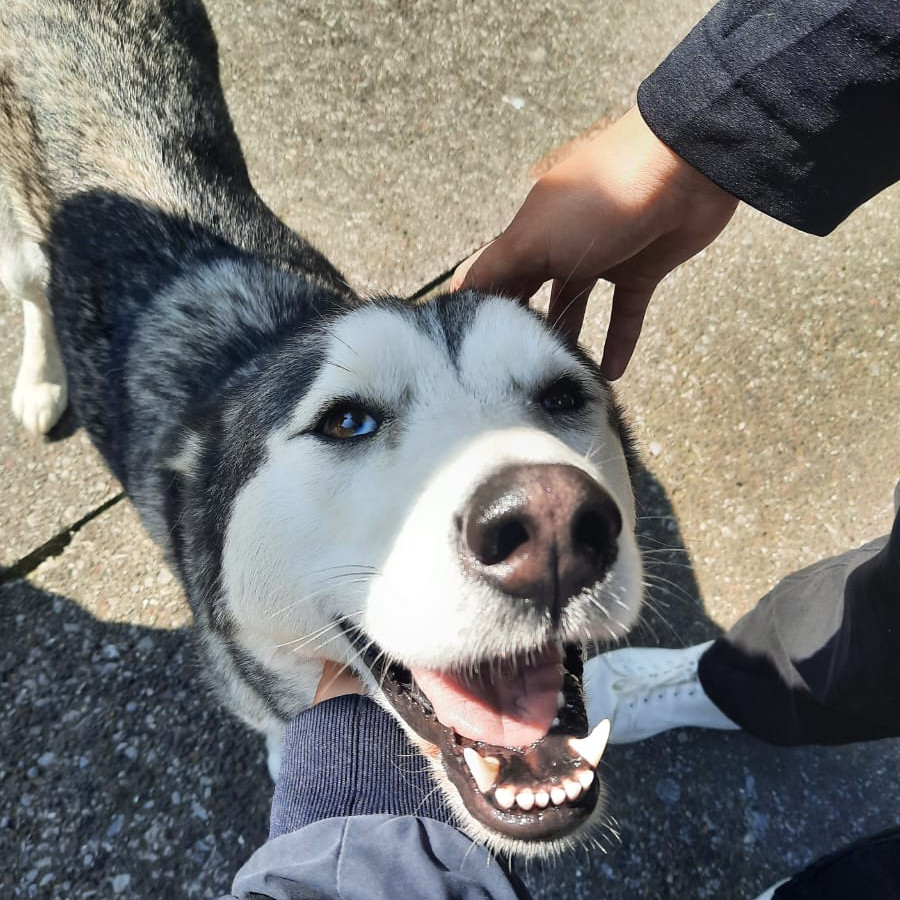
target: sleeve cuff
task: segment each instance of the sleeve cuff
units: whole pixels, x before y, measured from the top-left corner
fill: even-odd
[[[299,829],[313,822],[332,817],[381,814],[421,816],[453,825],[453,815],[431,776],[428,762],[412,745],[396,721],[372,700],[359,695],[346,695],[320,704],[303,712],[288,724],[285,733],[280,770],[274,795],[270,820],[270,839]]]
[[[860,205],[900,177],[900,118],[890,115],[900,99],[900,62],[895,51],[900,34],[895,0],[828,0],[799,4],[789,0],[760,0],[756,3],[721,0],[640,86],[637,102],[645,122],[666,145],[719,186],[751,206],[802,231],[825,236]]]

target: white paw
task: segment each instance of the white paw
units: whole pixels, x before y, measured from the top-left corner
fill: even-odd
[[[20,376],[16,383],[12,397],[12,408],[15,416],[27,430],[35,434],[45,434],[58,422],[67,405],[67,388],[65,383],[56,383],[45,381],[33,382]]]

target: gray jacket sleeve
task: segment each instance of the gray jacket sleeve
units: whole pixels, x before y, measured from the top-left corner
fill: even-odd
[[[274,839],[259,849],[235,876],[231,896],[243,900],[339,900],[517,900],[517,895],[497,862],[452,826],[430,819],[411,816],[373,815],[325,819]]]
[[[354,695],[332,699],[300,714],[286,727],[281,766],[272,802],[269,841],[256,851],[235,877],[230,897],[240,900],[383,900],[529,900],[524,886],[482,847],[474,843],[452,825],[454,818],[430,774],[426,760],[413,748],[394,719],[369,699]]]
[[[896,0],[721,0],[639,89],[638,104],[645,121],[670,148],[734,196],[793,227],[819,235],[827,234],[862,203],[900,178],[900,2]]]

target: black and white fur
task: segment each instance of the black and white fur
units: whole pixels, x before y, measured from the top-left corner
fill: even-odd
[[[604,641],[624,634],[637,615],[641,578],[628,467],[620,423],[609,387],[589,360],[530,312],[509,301],[468,294],[416,307],[394,299],[362,303],[328,261],[275,217],[253,190],[219,85],[215,40],[200,2],[184,0],[5,0],[0,11],[0,282],[24,306],[25,342],[12,402],[15,415],[31,432],[48,432],[69,402],[181,578],[194,613],[209,681],[238,716],[277,743],[284,721],[309,705],[325,658],[354,664],[377,697],[379,687],[338,623],[349,622],[393,660],[439,668],[465,666],[553,641]],[[603,588],[606,605],[585,602],[560,622],[510,613],[510,597],[465,575],[452,524],[479,484],[503,467],[526,463],[564,464],[584,471],[614,499],[624,519],[616,559]],[[324,436],[318,427],[328,410],[348,400],[378,412],[378,430],[346,442]],[[575,381],[587,400],[577,415],[553,417],[535,399],[559,378]],[[492,840],[457,803],[464,828]]]

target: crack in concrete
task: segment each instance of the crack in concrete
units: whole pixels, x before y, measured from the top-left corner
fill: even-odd
[[[0,570],[0,584],[6,583],[26,577],[39,567],[42,563],[49,559],[60,555],[68,546],[75,535],[87,524],[125,498],[124,492],[119,492],[72,524],[56,534],[32,551],[8,567]]]

